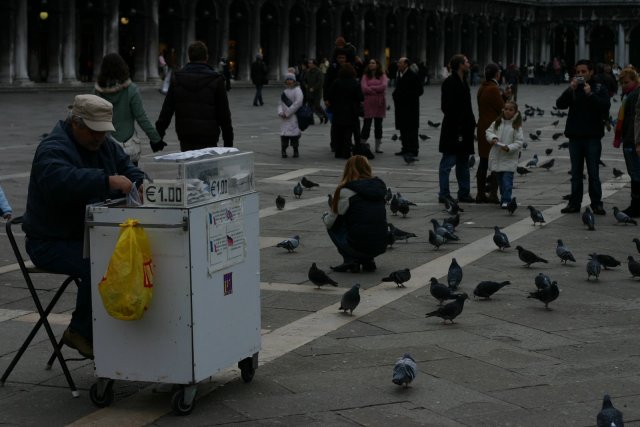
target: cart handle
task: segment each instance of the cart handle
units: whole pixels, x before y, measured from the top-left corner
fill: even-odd
[[[144,224],[140,223],[137,225],[147,228],[170,229],[182,228],[184,231],[188,231],[188,217],[183,217],[182,223],[170,224],[163,224],[146,223]],[[119,227],[121,223],[113,222],[102,222],[98,221],[86,220],[85,222],[86,226],[93,227]]]

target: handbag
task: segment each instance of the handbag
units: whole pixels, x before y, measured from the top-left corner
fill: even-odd
[[[138,162],[141,156],[141,141],[138,137],[135,131],[131,138],[124,142],[120,142],[114,139],[115,142],[122,147],[124,151],[130,158],[131,162]]]
[[[314,124],[313,111],[310,105],[306,103],[302,103],[304,104],[296,111],[296,116],[298,120],[298,127],[302,132],[309,126]]]

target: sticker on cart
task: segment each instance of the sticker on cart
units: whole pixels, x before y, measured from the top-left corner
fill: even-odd
[[[225,196],[229,193],[228,182],[227,177],[219,177],[217,178],[212,178],[209,183],[210,185],[210,193],[214,200],[215,199]]]
[[[224,296],[231,294],[232,294],[233,290],[232,272],[230,272],[224,274],[223,279],[224,292]]]
[[[167,206],[182,206],[184,203],[184,190],[181,182],[174,180],[162,180],[158,179],[151,182],[145,182],[144,190],[145,204]]]
[[[223,231],[225,230],[218,230],[222,232],[213,236],[209,237],[209,255],[208,253],[209,263],[210,267],[221,268],[226,262],[228,258],[226,253],[227,251],[226,235]]]
[[[207,226],[211,236],[212,228],[218,226],[222,226],[230,223],[242,221],[242,205],[237,202],[231,203],[223,203],[212,208],[207,214]]]
[[[226,235],[227,241],[227,249],[228,261],[238,262],[244,259],[244,249],[245,243],[244,230],[242,224],[236,224],[227,226],[227,231]]]

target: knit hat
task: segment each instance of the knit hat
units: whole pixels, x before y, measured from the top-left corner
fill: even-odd
[[[285,81],[290,80],[296,81],[296,78],[294,74],[292,73],[286,73],[285,76]]]

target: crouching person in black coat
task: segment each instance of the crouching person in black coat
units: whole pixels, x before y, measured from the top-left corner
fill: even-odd
[[[376,266],[373,258],[385,252],[386,246],[387,227],[385,201],[386,185],[381,179],[372,176],[371,166],[365,156],[355,155],[346,162],[342,178],[334,193],[331,205],[331,211],[323,215],[323,219],[331,239],[344,259],[342,264],[331,268],[335,271],[343,272],[347,271],[359,272],[361,264],[364,271],[375,271]]]

